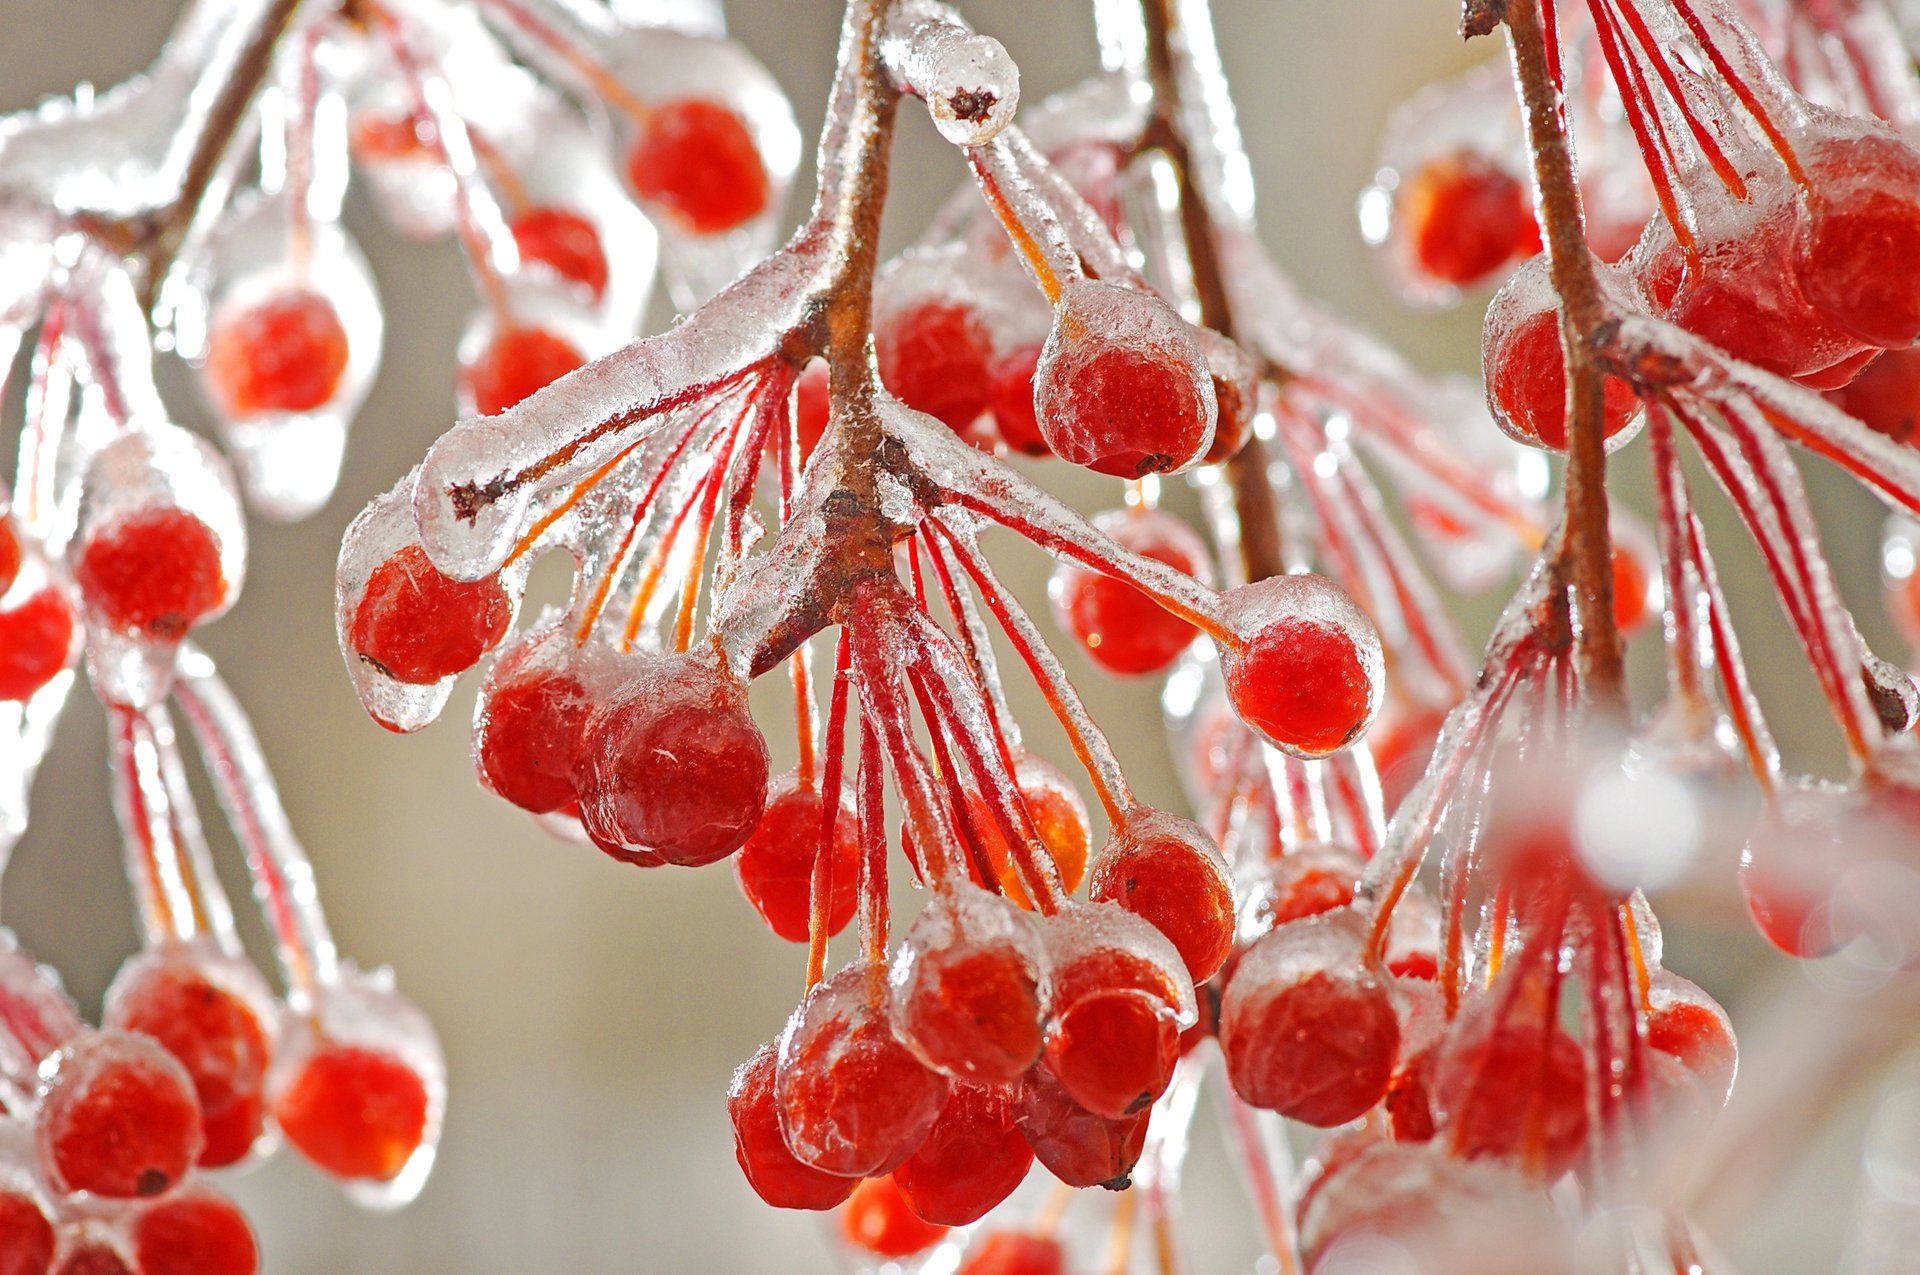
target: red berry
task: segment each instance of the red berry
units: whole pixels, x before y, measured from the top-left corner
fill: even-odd
[[[1069,462],[1124,478],[1177,470],[1200,460],[1212,443],[1217,410],[1208,369],[1190,330],[1172,309],[1156,298],[1110,283],[1083,281],[1068,285],[1057,304],[1055,320],[1035,374],[1039,425],[1050,450]]]
[[[257,1244],[246,1218],[232,1202],[202,1186],[178,1193],[145,1209],[134,1226],[134,1246],[140,1275],[252,1275],[259,1267]]]
[[[4,594],[12,585],[22,564],[23,554],[17,527],[10,515],[4,511],[4,506],[0,506],[0,594]]]
[[[1152,597],[1128,581],[1063,563],[1052,578],[1050,593],[1059,623],[1076,637],[1090,658],[1107,672],[1123,675],[1157,673],[1169,667],[1198,635],[1191,624],[1161,607]],[[1096,527],[1124,549],[1206,582],[1210,577],[1206,548],[1195,533],[1176,517],[1155,509],[1108,512],[1093,519]]]
[[[896,1038],[883,966],[852,965],[814,986],[790,1019],[780,1041],[775,1093],[788,1146],[800,1161],[827,1172],[851,1176],[873,1176],[890,1172],[916,1151],[946,1103],[948,1079],[924,1065]]]
[[[914,1213],[900,1189],[890,1176],[861,1180],[843,1207],[840,1216],[840,1232],[850,1244],[883,1258],[903,1258],[919,1252],[938,1242],[948,1231],[947,1226],[929,1223]]]
[[[410,685],[429,685],[469,668],[503,639],[512,619],[512,602],[496,575],[469,582],[452,580],[435,568],[422,547],[408,544],[386,559],[371,573],[348,628],[348,645],[355,654],[385,676]]]
[[[1258,935],[1291,921],[1332,911],[1350,903],[1363,869],[1362,861],[1350,849],[1322,842],[1312,842],[1289,849],[1286,853],[1259,866],[1251,875],[1254,885],[1242,902],[1248,929]]]
[[[744,895],[776,935],[791,942],[807,942],[810,936],[813,870],[821,840],[823,796],[813,785],[802,787],[792,774],[777,781],[760,821],[733,860],[734,875]],[[853,805],[843,798],[834,822],[827,915],[827,934],[838,934],[851,920],[856,907],[860,857]]]
[[[1510,1161],[1525,1170],[1554,1180],[1574,1166],[1585,1148],[1587,1129],[1585,1059],[1581,1046],[1557,1026],[1524,1016],[1501,1016],[1499,1002],[1490,999],[1457,1020],[1436,1055],[1430,1084],[1433,1103],[1442,1131],[1457,1154],[1469,1158],[1490,1157]]]
[[[1194,983],[1204,983],[1224,965],[1234,945],[1235,910],[1232,886],[1223,855],[1204,831],[1190,821],[1163,811],[1136,809],[1094,860],[1089,893],[1090,900],[1115,904],[1148,921],[1175,945]]]
[[[44,1081],[35,1134],[50,1184],[63,1192],[87,1191],[113,1199],[158,1195],[176,1184],[192,1166],[203,1146],[201,1115],[189,1074],[159,1044],[146,1037],[118,1031],[87,1033],[54,1055],[52,1076]]]
[[[585,364],[584,356],[568,341],[542,328],[506,327],[494,336],[477,358],[461,369],[461,387],[475,413],[491,416],[499,414]]]
[[[70,603],[60,589],[49,584],[9,611],[0,611],[0,700],[24,702],[68,665],[74,646],[75,618]]]
[[[930,901],[916,919],[898,953],[891,976],[896,1033],[923,1061],[948,1075],[985,1083],[1013,1083],[1038,1059],[1043,1045],[1044,955],[1032,923],[1006,901],[976,889],[958,887]]]
[[[1454,151],[1426,162],[1410,176],[1397,201],[1411,263],[1420,274],[1447,285],[1466,286],[1482,281],[1516,257],[1539,251],[1539,234],[1528,192],[1520,180],[1486,157],[1470,151]]]
[[[1229,1080],[1243,1101],[1302,1122],[1327,1127],[1353,1120],[1377,1103],[1385,1093],[1399,1045],[1399,1024],[1384,972],[1364,959],[1366,927],[1353,913],[1343,912],[1308,917],[1279,927],[1253,944],[1236,963],[1225,988],[1221,1010],[1220,1041]]]
[[[1623,637],[1632,635],[1642,629],[1655,614],[1658,604],[1655,599],[1653,565],[1644,560],[1639,549],[1623,540],[1617,538],[1612,545],[1613,614],[1616,626]]]
[[[396,116],[362,115],[352,124],[350,147],[356,158],[362,161],[399,159],[419,156],[428,149],[433,129],[432,120],[408,115]]]
[[[1229,697],[1240,719],[1278,746],[1299,756],[1322,757],[1343,747],[1362,735],[1372,718],[1384,677],[1378,634],[1348,596],[1325,578],[1308,573],[1274,577],[1231,590],[1224,599],[1226,615],[1239,640],[1223,647],[1221,660]]]
[[[46,1275],[52,1260],[55,1238],[50,1221],[31,1197],[15,1191],[0,1192],[0,1275]]]
[[[241,418],[270,413],[308,412],[323,406],[334,397],[349,360],[349,337],[333,305],[325,296],[307,289],[291,289],[251,304],[225,309],[215,315],[209,331],[205,375],[215,398],[229,417]]]
[[[536,207],[529,210],[513,221],[510,228],[523,263],[536,262],[549,268],[562,279],[581,285],[597,300],[603,295],[608,281],[609,267],[595,224],[579,214],[557,207]]]
[[[115,1247],[107,1243],[87,1241],[67,1251],[53,1275],[135,1275]]]
[[[913,1212],[927,1221],[948,1227],[972,1224],[1008,1197],[1026,1176],[1034,1155],[1014,1123],[1011,1094],[997,1087],[954,1084],[945,1107],[919,1148],[892,1173],[893,1180]]]
[[[191,956],[181,953],[169,956],[139,958],[124,969],[109,992],[105,1020],[107,1026],[152,1037],[181,1063],[191,1077],[202,1114],[207,1139],[197,1162],[208,1168],[232,1164],[247,1156],[264,1125],[264,1086],[269,1057],[268,1035],[254,1008],[244,997],[210,977]]]
[[[1521,270],[1495,298],[1487,314],[1483,352],[1483,371],[1490,410],[1501,429],[1520,442],[1554,451],[1564,451],[1567,445],[1567,385],[1557,300],[1544,287],[1544,271]],[[1625,429],[1639,411],[1640,401],[1631,384],[1610,375],[1603,382],[1602,434],[1610,439]]]
[[[1147,1109],[1114,1120],[1095,1115],[1077,1103],[1043,1065],[1030,1071],[1015,1096],[1015,1122],[1036,1157],[1059,1181],[1074,1187],[1102,1186],[1115,1190],[1127,1189],[1131,1182],[1131,1173],[1142,1152],[1150,1113]]]
[[[988,364],[992,356],[990,339],[983,323],[968,306],[952,301],[930,300],[917,303],[896,313],[875,332],[876,357],[881,376],[889,391],[909,407],[929,414],[957,432],[972,423],[988,407],[989,387]]]
[[[283,1133],[305,1158],[339,1178],[385,1181],[397,1176],[425,1139],[429,1100],[425,1080],[410,1066],[390,1053],[360,1046],[327,1043],[302,1062],[273,1097],[273,1114]]]
[[[1920,446],[1920,349],[1887,350],[1873,361],[1847,386],[1830,392],[1828,397],[1838,406],[1876,431],[1909,446]]]
[[[1067,1275],[1066,1254],[1059,1242],[1047,1237],[1016,1232],[996,1231],[982,1236],[969,1250],[956,1275]]]
[[[684,99],[658,105],[641,123],[627,155],[627,176],[637,195],[689,233],[707,235],[727,231],[763,213],[770,200],[769,180],[754,138],[742,118],[723,105],[703,99]]]
[[[1065,910],[1047,921],[1048,953],[1052,960],[1053,1012],[1047,1031],[1045,1067],[1078,1105],[1103,1118],[1116,1119],[1146,1110],[1167,1086],[1179,1054],[1182,1008],[1192,1006],[1190,984],[1178,952],[1153,926],[1110,904],[1095,904]]]
[[[716,861],[741,848],[761,819],[768,796],[768,758],[765,739],[747,710],[745,687],[705,656],[681,655],[650,661],[592,713],[587,722],[572,775],[584,825],[594,840],[629,849],[647,849],[669,862],[691,867]]]
[[[994,361],[988,371],[988,404],[992,412],[999,437],[1010,450],[1028,456],[1043,456],[1051,454],[1038,422],[1035,404],[1034,378],[1043,348],[1037,344],[1016,349]]]
[[[185,510],[171,505],[145,507],[86,533],[73,575],[88,608],[104,625],[147,640],[176,641],[226,601],[228,593],[218,538],[207,524]]]
[[[575,801],[572,773],[587,718],[594,707],[585,666],[603,653],[600,648],[576,648],[570,626],[561,622],[532,632],[502,653],[493,666],[480,693],[474,727],[474,755],[483,785],[504,799],[535,814],[571,808]]]
[[[827,1173],[801,1162],[791,1153],[782,1130],[775,1092],[776,1046],[770,1041],[736,1071],[729,1089],[727,1107],[733,1131],[737,1162],[756,1193],[769,1205],[782,1208],[820,1210],[830,1209],[847,1199],[859,1179]]]
[[[1877,347],[1904,348],[1920,337],[1920,202],[1920,151],[1888,129],[1819,138],[1800,148],[1810,183],[1803,196],[1804,212],[1795,234],[1794,265],[1802,293],[1829,319],[1861,341]]]
[[[830,369],[824,361],[816,359],[809,362],[798,378],[794,417],[802,462],[810,458],[826,433],[830,414]]]
[[[1738,1051],[1731,1023],[1723,1009],[1699,987],[1663,969],[1654,974],[1649,995],[1652,1007],[1646,1025],[1648,1047],[1679,1060],[1700,1089],[1717,1106],[1730,1094],[1737,1069]]]

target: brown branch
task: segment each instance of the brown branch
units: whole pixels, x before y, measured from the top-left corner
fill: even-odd
[[[1604,373],[1596,356],[1597,337],[1610,315],[1586,241],[1582,211],[1561,95],[1554,86],[1540,5],[1553,0],[1514,0],[1505,6],[1515,75],[1521,99],[1544,227],[1552,281],[1562,303],[1561,322],[1569,396],[1568,457],[1564,483],[1564,536],[1551,564],[1559,587],[1571,590],[1578,629],[1575,648],[1583,684],[1592,702],[1615,708],[1625,706],[1621,640],[1614,619],[1604,433]]]
[[[1194,181],[1189,146],[1179,122],[1179,86],[1174,67],[1172,41],[1174,19],[1169,0],[1142,0],[1149,78],[1153,95],[1152,112],[1142,136],[1142,147],[1160,150],[1175,174],[1182,231],[1203,324],[1231,340],[1235,334],[1232,309],[1211,211]],[[1241,530],[1240,551],[1244,573],[1249,583],[1285,573],[1278,504],[1267,476],[1268,456],[1262,440],[1251,436],[1226,465]]]

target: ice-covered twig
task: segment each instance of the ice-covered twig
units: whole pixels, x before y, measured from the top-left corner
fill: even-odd
[[[932,0],[896,0],[888,12],[879,46],[880,57],[898,91],[922,98],[941,136],[957,146],[972,147],[990,143],[1013,119],[1019,103],[1019,70],[998,40],[975,33],[951,6]]]

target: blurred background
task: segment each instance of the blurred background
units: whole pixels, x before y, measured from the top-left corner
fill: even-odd
[[[802,989],[804,951],[771,937],[740,897],[727,867],[641,872],[548,839],[528,820],[475,787],[467,742],[471,678],[437,726],[407,739],[377,729],[359,709],[340,664],[330,611],[335,548],[350,517],[405,470],[453,417],[453,344],[475,301],[454,249],[400,244],[360,205],[348,219],[376,268],[388,318],[385,366],[355,430],[338,496],[307,524],[255,527],[248,588],[233,612],[203,636],[251,713],[307,846],[342,950],[368,967],[387,963],[440,1029],[453,1087],[439,1166],[422,1199],[396,1216],[365,1215],[290,1155],[228,1183],[252,1212],[274,1275],[437,1275],[441,1272],[816,1272],[833,1269],[820,1220],[762,1207],[734,1167],[722,1098],[731,1069],[777,1031]],[[1413,314],[1391,300],[1357,235],[1353,210],[1390,110],[1421,86],[1502,52],[1494,42],[1462,45],[1448,0],[1323,4],[1216,0],[1220,34],[1260,189],[1269,248],[1310,294],[1367,324],[1427,369],[1476,370],[1479,309]],[[88,1013],[136,939],[106,790],[102,720],[79,694],[37,788],[34,826],[13,862],[3,915],[33,953],[57,966]],[[1784,1169],[1730,1192],[1746,1209],[1709,1233],[1739,1269],[1762,1274],[1834,1270],[1861,1181],[1861,1133],[1882,1085],[1862,1071],[1860,1085],[1796,1096],[1823,1133]],[[83,80],[111,84],[147,63],[176,14],[175,0],[2,0],[0,106],[15,110]],[[1873,993],[1770,956],[1720,896],[1666,908],[1668,964],[1722,997],[1743,1030],[1742,1092],[1767,1065],[1766,1023],[1776,1014],[1787,1039],[1806,1030],[1800,999]],[[1755,672],[1790,756],[1818,771],[1835,759],[1807,674],[1737,533],[1717,537]],[[808,134],[819,125],[838,32],[836,0],[732,0],[731,29],[783,83]],[[1090,5],[1078,0],[962,0],[961,9],[1013,52],[1030,103],[1096,69]],[[1197,1272],[1252,1270],[1256,1236],[1209,1114],[1203,1111],[1187,1196]],[[1153,686],[1106,681],[1062,648],[1146,800],[1179,806]],[[1839,571],[1877,648],[1902,658],[1877,603],[1878,508],[1826,473],[1812,475]],[[913,105],[904,110],[887,223],[890,248],[905,244],[965,173]],[[1114,484],[1049,468],[1034,472],[1087,510],[1119,502]],[[1005,554],[1009,577],[1030,601],[1042,597],[1047,565],[1035,554]],[[1614,461],[1621,491],[1644,506],[1643,444]],[[1643,703],[1658,691],[1657,635],[1634,651]],[[1023,713],[1043,754],[1067,756],[1031,702]],[[779,750],[788,716],[777,692],[764,719]],[[1480,641],[1498,592],[1468,621]],[[172,396],[190,421],[196,401],[187,391]],[[535,587],[562,586],[551,562]]]

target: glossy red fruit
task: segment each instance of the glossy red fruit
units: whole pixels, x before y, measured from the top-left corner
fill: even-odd
[[[896,1035],[925,1062],[948,1075],[978,1083],[1015,1082],[1038,1058],[1042,1048],[1046,990],[1045,960],[1039,936],[1031,921],[1002,899],[962,885],[931,899],[912,925],[895,958],[890,978]]]
[[[269,1062],[269,1036],[253,1005],[197,967],[191,959],[181,958],[160,963],[144,962],[132,966],[112,985],[107,1004],[105,1025],[153,1038],[180,1062],[191,1079],[202,1114],[206,1140],[197,1162],[204,1167],[221,1167],[245,1158],[264,1126],[266,1073]]]
[[[1557,307],[1550,303],[1530,307],[1503,288],[1488,312],[1483,353],[1483,373],[1491,412],[1503,431],[1520,442],[1554,451],[1566,450],[1568,405],[1563,343]],[[1610,375],[1603,382],[1602,433],[1609,439],[1625,430],[1640,409],[1639,399],[1631,384]]]
[[[49,584],[9,610],[0,611],[0,701],[24,701],[52,680],[68,663],[73,653],[76,622],[72,608],[62,590]]]
[[[86,607],[102,624],[141,639],[175,642],[226,601],[228,588],[222,565],[219,540],[207,524],[180,507],[155,505],[137,510],[90,531],[79,549],[73,575]]]
[[[698,235],[718,234],[741,225],[764,212],[770,200],[770,184],[756,144],[744,120],[725,106],[705,99],[691,98],[659,104],[642,122],[625,158],[628,179],[639,198],[656,211],[663,212],[680,229]]]
[[[1198,636],[1194,626],[1161,607],[1151,596],[1125,580],[1064,563],[1056,570],[1049,587],[1056,617],[1101,669],[1118,675],[1142,675],[1166,670]],[[1211,579],[1206,548],[1195,533],[1175,516],[1154,509],[1114,510],[1096,517],[1093,524],[1122,548],[1205,582]]]
[[[1824,315],[1854,337],[1874,347],[1905,348],[1920,336],[1920,192],[1920,152],[1890,129],[1818,136],[1799,148],[1810,184],[1802,195],[1803,213],[1797,224],[1793,249],[1795,272],[1803,295]]]
[[[797,380],[794,418],[802,462],[810,458],[826,433],[830,415],[830,369],[824,361],[816,359],[809,362]]]
[[[158,1195],[175,1185],[193,1165],[203,1146],[201,1115],[189,1074],[159,1044],[145,1037],[116,1030],[84,1034],[54,1055],[52,1073],[44,1079],[36,1123],[36,1138],[50,1186],[65,1192],[85,1191],[115,1199]]]
[[[529,209],[512,222],[510,228],[523,263],[540,263],[564,280],[583,286],[596,301],[603,295],[608,281],[609,268],[597,228],[589,219],[563,208],[544,206]]]
[[[1176,949],[1149,924],[1110,904],[1095,904],[1064,910],[1047,921],[1048,954],[1052,961],[1053,995],[1044,1056],[1045,1068],[1077,1104],[1101,1118],[1118,1119],[1144,1111],[1166,1088],[1179,1055],[1179,1032],[1193,1020],[1191,984]]]
[[[1520,179],[1484,156],[1465,150],[1447,153],[1425,162],[1409,177],[1396,202],[1411,266],[1424,277],[1453,286],[1468,286],[1484,280],[1516,257],[1539,251],[1541,242],[1528,191]]]
[[[1113,903],[1148,921],[1171,941],[1180,954],[1194,983],[1203,983],[1221,969],[1234,946],[1235,906],[1232,885],[1222,852],[1199,826],[1165,811],[1136,809],[1094,860],[1088,897],[1093,901]]]
[[[894,313],[874,334],[876,356],[883,383],[904,404],[932,416],[958,432],[972,423],[988,407],[989,387],[988,365],[992,357],[991,339],[982,320],[966,304],[945,300],[925,300]]]
[[[250,1225],[235,1204],[205,1187],[196,1187],[173,1195],[148,1207],[134,1224],[134,1248],[139,1275],[254,1275],[259,1266],[258,1250]]]
[[[997,1231],[982,1235],[968,1251],[955,1275],[1066,1275],[1066,1252],[1059,1242],[1048,1237],[1017,1232]]]
[[[1437,1051],[1429,1085],[1433,1104],[1446,1145],[1463,1158],[1496,1158],[1551,1181],[1573,1168],[1585,1150],[1587,1131],[1585,1060],[1580,1044],[1557,1026],[1539,1021],[1539,1013],[1502,1016],[1490,1000],[1479,1014],[1463,1014]]]
[[[1223,609],[1238,640],[1227,643],[1220,654],[1229,698],[1241,719],[1282,749],[1307,758],[1322,757],[1356,740],[1371,722],[1385,676],[1378,635],[1349,597],[1325,578],[1307,573],[1274,577],[1234,589],[1225,596]]]
[[[461,388],[476,414],[497,415],[583,365],[585,358],[569,341],[545,329],[514,326],[500,330],[473,362],[461,368]]]
[[[46,1275],[52,1260],[55,1238],[52,1225],[37,1203],[30,1196],[14,1191],[0,1192],[0,1275]]]
[[[406,684],[429,685],[467,669],[503,639],[512,620],[512,602],[496,575],[469,582],[451,580],[434,567],[421,546],[408,544],[373,570],[348,625],[347,642],[352,651],[382,674]]]
[[[735,1072],[728,1094],[727,1109],[733,1132],[736,1158],[750,1185],[765,1202],[775,1207],[821,1211],[832,1208],[847,1199],[860,1179],[827,1173],[800,1162],[789,1149],[781,1129],[775,1086],[777,1047],[770,1041]]]
[[[1114,1120],[1099,1116],[1082,1107],[1043,1066],[1033,1069],[1022,1082],[1015,1096],[1014,1121],[1039,1162],[1060,1181],[1072,1187],[1100,1186],[1120,1191],[1131,1185],[1131,1172],[1142,1153],[1150,1111],[1144,1110]]]
[[[1253,944],[1235,964],[1222,999],[1220,1041],[1230,1083],[1244,1101],[1308,1124],[1329,1127],[1356,1118],[1382,1099],[1392,1073],[1401,1034],[1385,973],[1365,960],[1366,925],[1353,913],[1341,912],[1308,917],[1279,927]]]
[[[1217,410],[1208,369],[1189,328],[1165,302],[1119,285],[1094,281],[1069,283],[1056,306],[1055,320],[1036,371],[1035,384],[1039,424],[1049,448],[1066,461],[1126,479],[1177,470],[1200,460],[1212,443]]]
[[[768,757],[764,738],[747,709],[745,687],[705,655],[686,654],[650,661],[596,708],[587,722],[572,776],[584,826],[596,841],[635,850],[646,849],[668,862],[690,867],[710,863],[733,853],[745,843],[764,814],[768,790]]]
[[[893,1171],[893,1180],[913,1212],[926,1221],[944,1226],[970,1225],[1008,1197],[1025,1178],[1034,1155],[1014,1123],[1012,1095],[1005,1088],[955,1083],[944,1109],[915,1153]]]
[[[18,528],[10,514],[5,511],[4,505],[0,505],[0,596],[10,589],[17,576],[23,560],[23,554]]]
[[[1632,635],[1642,630],[1658,612],[1658,598],[1653,575],[1656,566],[1643,558],[1641,549],[1617,538],[1612,545],[1613,614],[1616,626],[1623,637]]]
[[[54,1275],[135,1275],[126,1261],[114,1247],[104,1242],[84,1241],[67,1252],[55,1269]]]
[[[854,964],[814,986],[794,1012],[780,1040],[775,1093],[788,1146],[799,1160],[816,1168],[846,1176],[874,1176],[890,1172],[916,1151],[947,1102],[948,1080],[922,1063],[898,1040],[894,1029],[884,968]]]
[[[1305,917],[1330,912],[1351,902],[1364,865],[1357,854],[1344,847],[1322,842],[1311,842],[1292,848],[1283,855],[1254,869],[1244,869],[1242,910],[1247,931],[1262,935],[1275,927]]]
[[[1030,345],[1015,349],[995,360],[988,371],[988,400],[999,438],[1010,450],[1023,455],[1038,457],[1051,454],[1040,428],[1035,405],[1034,378],[1043,347]]]
[[[229,417],[242,418],[273,413],[308,412],[323,406],[335,396],[349,360],[349,337],[331,301],[309,289],[290,289],[254,303],[219,311],[210,326],[204,375],[216,401]]]
[[[477,702],[473,744],[474,756],[483,786],[509,802],[536,814],[568,809],[575,803],[572,773],[587,718],[594,708],[588,666],[613,658],[601,648],[576,648],[569,624],[559,623],[531,632],[502,653],[490,670]]]
[[[351,1045],[324,1044],[305,1060],[273,1096],[273,1116],[290,1143],[308,1160],[339,1178],[385,1181],[398,1175],[424,1140],[430,1099],[423,1079],[410,1065],[386,1051]]]
[[[1920,348],[1887,350],[1873,361],[1848,385],[1830,392],[1828,397],[1840,408],[1893,441],[1910,446],[1920,445]]]
[[[1647,1046],[1678,1060],[1713,1106],[1723,1104],[1731,1091],[1737,1070],[1738,1050],[1732,1026],[1724,1010],[1698,986],[1665,970],[1656,971],[1648,994],[1652,1007],[1646,1022]]]
[[[841,1234],[850,1245],[883,1258],[905,1258],[928,1248],[944,1237],[949,1228],[925,1221],[913,1211],[891,1176],[861,1180],[842,1208],[839,1221]]]
[[[734,875],[745,897],[776,935],[791,942],[807,942],[810,935],[813,872],[821,841],[823,802],[819,788],[801,785],[791,773],[776,782],[761,819],[733,860]],[[838,934],[851,920],[856,907],[860,861],[855,815],[851,803],[843,798],[834,823],[827,915],[827,934]]]

